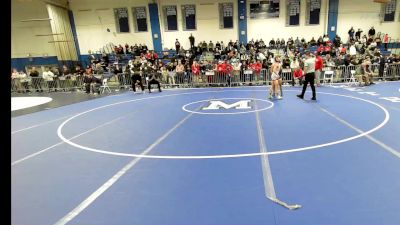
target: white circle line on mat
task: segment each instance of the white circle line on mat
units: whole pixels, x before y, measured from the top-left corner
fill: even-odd
[[[212,159],[231,158],[250,157],[266,155],[271,155],[284,154],[296,152],[315,150],[319,148],[335,145],[353,140],[365,136],[382,128],[390,119],[390,114],[384,107],[372,101],[365,99],[353,96],[338,94],[323,92],[317,92],[318,94],[322,94],[345,97],[354,99],[366,102],[376,106],[384,112],[385,116],[384,120],[380,124],[373,128],[360,134],[339,140],[322,144],[304,147],[280,150],[274,150],[267,152],[261,152],[237,154],[213,155],[153,155],[135,154],[107,151],[105,150],[92,148],[74,143],[63,136],[62,129],[68,122],[82,115],[93,111],[112,106],[130,102],[134,102],[143,100],[175,96],[184,95],[221,92],[237,92],[243,91],[248,92],[261,91],[266,92],[266,90],[222,90],[218,91],[212,91],[196,92],[182,93],[167,95],[156,96],[124,101],[110,104],[94,108],[75,115],[64,121],[57,129],[57,134],[62,141],[70,145],[83,150],[104,154],[118,156],[155,159]],[[286,90],[286,92],[291,91],[298,91],[296,90]]]

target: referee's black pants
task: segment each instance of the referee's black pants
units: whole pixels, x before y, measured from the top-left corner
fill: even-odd
[[[312,90],[312,94],[313,98],[316,98],[316,93],[314,84],[315,74],[313,71],[312,73],[308,73],[305,75],[305,79],[303,85],[303,87],[301,95],[303,98],[305,93],[308,84],[309,82]]]

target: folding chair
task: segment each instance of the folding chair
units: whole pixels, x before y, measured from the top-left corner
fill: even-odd
[[[110,93],[111,93],[111,89],[109,88],[107,80],[109,79],[105,78],[104,78],[102,82],[102,85],[100,87],[101,93],[104,93],[105,89],[106,90]]]
[[[359,84],[356,79],[355,76],[354,77],[356,71],[355,70],[351,70],[350,73],[350,78],[348,78],[347,86],[353,86],[351,85],[357,86]]]
[[[323,84],[328,83],[330,87],[331,85],[332,87],[334,76],[334,71],[328,70],[324,72],[323,83]]]

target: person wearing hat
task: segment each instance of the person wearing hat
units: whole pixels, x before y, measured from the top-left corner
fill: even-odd
[[[316,100],[316,93],[314,84],[315,74],[315,66],[316,60],[314,56],[308,51],[305,53],[306,59],[304,62],[305,79],[303,85],[302,93],[299,95],[296,96],[302,99],[304,98],[305,91],[309,82],[312,90],[312,96],[311,100]]]

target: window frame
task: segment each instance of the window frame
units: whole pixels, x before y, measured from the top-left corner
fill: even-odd
[[[116,33],[124,34],[129,33],[131,33],[131,30],[129,20],[129,11],[127,7],[116,7],[118,8],[113,8],[115,24],[116,26]],[[120,9],[126,9],[127,20],[128,24],[128,31],[126,32],[121,32],[120,24],[119,21],[118,12],[117,10]]]
[[[177,5],[165,5],[163,6],[162,7],[163,15],[164,31],[167,32],[174,32],[179,31],[178,14]],[[176,30],[169,30],[168,27],[167,10],[168,7],[175,7],[176,17],[176,21],[177,27],[176,25]]]
[[[234,29],[234,14],[234,6],[233,2],[220,2],[218,7],[219,11],[219,28],[222,29]],[[224,5],[231,5],[232,7],[232,27],[225,27],[224,20],[224,14],[223,9],[224,11]]]
[[[286,27],[295,27],[300,26],[301,14],[301,0],[295,0],[293,1],[298,1],[299,3],[299,20],[298,24],[295,24],[291,25],[290,22],[290,10],[291,4],[290,4],[292,0],[287,0],[286,3],[286,8],[285,23]]]
[[[322,0],[307,0],[306,3],[306,9],[305,22],[305,26],[317,26],[321,24],[321,14],[322,4]],[[318,15],[319,17],[318,24],[312,24],[310,23],[311,15],[310,17],[311,9],[311,1],[319,1],[320,6],[319,11],[319,15]]]
[[[136,7],[131,7],[133,20],[134,30],[135,33],[144,33],[149,32],[149,28],[148,17],[147,7],[145,6],[134,6]],[[139,31],[138,27],[136,9],[139,8],[144,8],[146,23],[146,31]]]
[[[185,31],[193,31],[197,30],[197,12],[196,5],[194,4],[183,4],[185,5],[181,5],[182,23],[182,30]],[[193,29],[189,29],[187,28],[186,19],[186,8],[184,8],[188,6],[193,6],[194,8],[195,24],[195,28]]]

